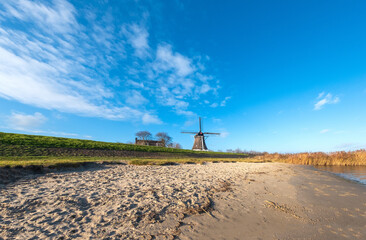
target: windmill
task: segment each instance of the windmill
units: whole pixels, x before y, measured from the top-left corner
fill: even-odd
[[[208,137],[204,135],[220,135],[220,133],[214,133],[206,132],[202,132],[201,123],[201,117],[199,117],[199,132],[182,132],[180,133],[191,134],[195,134],[194,139],[194,144],[192,148],[192,150],[203,151],[208,151],[205,141],[205,137],[206,138]]]

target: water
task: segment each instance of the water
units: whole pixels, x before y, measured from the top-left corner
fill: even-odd
[[[315,168],[322,170],[334,173],[344,178],[359,182],[366,185],[366,166],[318,166]]]

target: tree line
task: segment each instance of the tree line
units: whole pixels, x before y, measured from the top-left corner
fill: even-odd
[[[155,134],[155,138],[153,136],[149,131],[140,131],[135,134],[138,139],[141,140],[152,140],[157,139],[155,140],[160,141],[162,142],[164,147],[169,147],[174,148],[181,149],[181,145],[172,141],[173,139],[165,132],[157,132],[159,133]]]

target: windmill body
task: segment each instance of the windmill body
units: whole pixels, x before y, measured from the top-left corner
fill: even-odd
[[[194,143],[192,149],[195,150],[206,151],[208,150],[205,142],[205,137],[203,133],[201,132],[199,133],[197,133],[194,137]]]
[[[216,133],[202,132],[201,123],[201,118],[199,118],[199,132],[181,132],[184,133],[191,134],[195,134],[194,139],[194,143],[192,149],[192,150],[199,151],[208,151],[208,149],[204,139],[208,137],[204,135],[220,135],[220,133]]]

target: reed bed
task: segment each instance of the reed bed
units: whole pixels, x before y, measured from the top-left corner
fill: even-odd
[[[281,162],[288,163],[305,165],[334,166],[357,166],[366,165],[366,150],[362,150],[352,151],[347,152],[343,151],[326,153],[322,152],[313,152],[290,154],[282,154],[276,153],[270,154],[266,153],[255,157],[256,159],[266,161]]]

